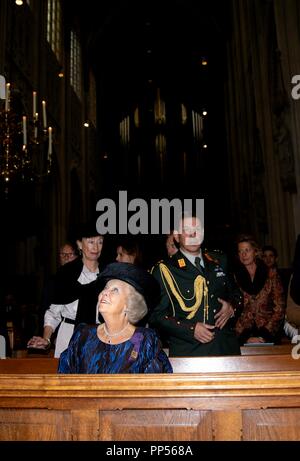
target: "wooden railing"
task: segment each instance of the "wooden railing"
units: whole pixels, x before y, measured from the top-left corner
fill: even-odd
[[[242,346],[241,349],[241,355],[274,355],[291,354],[291,351],[294,345],[290,343],[286,343],[286,344],[270,346]]]
[[[291,350],[294,345],[289,342],[281,345],[267,346],[241,346],[241,355],[275,355],[290,354]],[[32,349],[26,350],[17,350],[13,352],[13,358],[51,358],[54,354],[54,350],[41,351]],[[164,349],[166,352],[168,355],[168,349]]]
[[[291,355],[264,355],[237,356],[229,356],[225,357],[221,356],[207,357],[173,357],[169,358],[172,365],[174,373],[199,373],[222,372],[230,373],[235,372],[257,371],[261,372],[268,371],[295,371],[300,370],[300,360],[293,359]],[[0,374],[56,374],[58,365],[58,359],[52,358],[25,358],[21,359],[12,359],[0,360]]]

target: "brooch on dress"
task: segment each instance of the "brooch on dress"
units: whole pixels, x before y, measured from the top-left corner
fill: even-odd
[[[133,350],[132,351],[130,355],[130,359],[135,360],[136,360],[136,359],[138,355],[137,351]]]

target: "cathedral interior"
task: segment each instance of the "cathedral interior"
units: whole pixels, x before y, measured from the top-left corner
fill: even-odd
[[[1,278],[4,286],[15,285],[17,280],[32,293],[57,266],[57,249],[79,223],[95,216],[97,202],[104,197],[116,200],[119,191],[127,191],[130,198],[200,198],[205,200],[205,241],[225,250],[238,231],[252,233],[261,244],[272,244],[278,249],[280,266],[291,266],[297,236],[300,232],[300,137],[299,133],[300,107],[296,86],[300,79],[300,12],[298,0],[228,0],[217,2],[202,0],[113,0],[102,2],[91,0],[2,0],[0,4],[0,68],[1,82],[0,105],[1,122],[0,169],[0,188],[2,259]]]

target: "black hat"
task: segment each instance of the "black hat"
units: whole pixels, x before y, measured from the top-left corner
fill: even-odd
[[[85,223],[80,224],[76,230],[76,240],[82,240],[82,238],[86,238],[95,237],[99,235],[100,235],[96,227],[96,219]]]
[[[116,279],[124,281],[134,287],[144,298],[149,310],[155,306],[159,300],[160,294],[160,286],[156,279],[148,272],[142,268],[131,263],[123,262],[114,262],[107,265],[104,270],[100,273],[98,278],[99,282],[99,287],[100,285],[102,290],[105,282],[112,279]]]

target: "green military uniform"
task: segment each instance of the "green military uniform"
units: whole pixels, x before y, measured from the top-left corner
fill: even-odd
[[[242,307],[242,295],[232,277],[227,271],[227,258],[223,253],[214,251],[201,251],[205,267],[202,273],[179,251],[168,260],[157,263],[151,271],[160,284],[161,290],[161,297],[160,301],[151,314],[149,321],[150,326],[158,330],[162,337],[168,341],[170,356],[198,356],[221,355],[240,355],[240,348],[233,327],[233,323],[230,319],[221,330],[216,327],[214,339],[208,343],[202,343],[194,338],[194,330],[197,322],[203,322],[211,325],[215,324],[214,315],[223,307],[217,298],[221,298],[229,302],[235,310]]]

